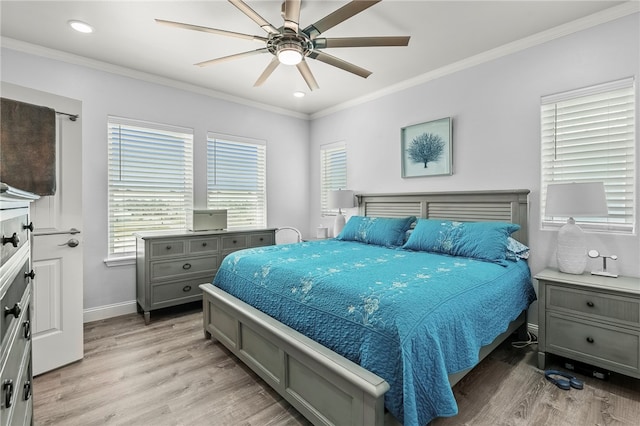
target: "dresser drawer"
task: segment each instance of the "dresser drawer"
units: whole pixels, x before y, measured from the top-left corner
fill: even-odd
[[[25,275],[29,270],[29,262],[27,258],[9,286],[6,292],[0,300],[0,339],[4,348],[4,342],[6,333],[10,328],[11,324],[17,321],[20,314],[26,308],[22,300],[30,278]]]
[[[266,246],[274,244],[273,237],[274,239],[273,233],[263,233],[259,234],[254,234],[250,236],[250,240],[249,247],[259,247]]]
[[[183,299],[192,299],[199,300],[203,291],[199,287],[200,284],[209,283],[213,280],[213,276],[208,277],[184,281],[160,284],[155,284],[151,286],[151,291],[152,305],[156,305],[171,302],[170,305],[176,304],[176,302],[186,303],[188,300]]]
[[[4,265],[10,257],[20,249],[28,240],[28,232],[26,227],[28,223],[28,215],[24,214],[19,216],[0,221],[0,235],[5,243],[0,245],[0,265]]]
[[[186,253],[186,242],[183,240],[158,240],[150,243],[150,259],[163,258],[163,257],[181,255]]]
[[[573,358],[600,365],[631,370],[638,372],[640,368],[639,364],[640,332],[627,331],[623,329],[594,323],[587,321],[577,321],[553,315],[552,313],[547,313],[546,324],[546,330],[547,348],[553,352]]]
[[[209,237],[205,238],[189,239],[189,251],[191,254],[204,253],[217,252],[219,247],[219,237]]]
[[[185,258],[177,260],[156,261],[150,263],[150,282],[173,280],[182,277],[187,278],[196,275],[204,276],[215,275],[218,265],[218,258],[216,254],[211,256],[191,258]]]
[[[626,322],[640,326],[640,299],[624,298],[609,294],[600,293],[593,291],[585,291],[553,285],[548,285],[547,290],[546,301],[547,309],[556,309],[598,316],[607,319]]]
[[[222,251],[229,252],[237,250],[246,248],[248,247],[247,236],[245,235],[236,235],[230,236],[222,237]]]

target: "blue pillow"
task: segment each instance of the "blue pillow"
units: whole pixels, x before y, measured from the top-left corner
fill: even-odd
[[[510,237],[507,239],[506,259],[513,261],[517,261],[519,259],[528,259],[530,250],[529,247]]]
[[[414,216],[403,218],[387,218],[352,216],[348,221],[342,231],[335,239],[346,241],[354,241],[383,246],[388,247],[395,247],[402,246],[405,240],[405,233],[416,219]]]
[[[407,242],[402,248],[418,251],[424,251],[466,257],[506,265],[506,258],[507,240],[512,233],[520,229],[520,225],[501,222],[460,222],[444,220],[426,219],[420,219]]]

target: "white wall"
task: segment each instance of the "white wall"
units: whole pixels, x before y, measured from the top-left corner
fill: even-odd
[[[319,145],[343,139],[347,143],[348,188],[363,193],[416,192],[499,189],[530,189],[530,221],[531,270],[535,274],[548,265],[555,265],[556,231],[541,231],[539,210],[540,176],[540,97],[546,95],[632,76],[637,79],[640,71],[640,53],[639,13],[485,63],[361,105],[313,120],[311,124],[311,207],[310,227],[332,222],[319,216]],[[403,126],[444,118],[453,117],[454,175],[446,176],[401,179],[400,130]],[[590,233],[587,238],[589,248],[618,255],[618,262],[609,262],[611,269],[627,275],[640,276],[640,236],[621,236]],[[636,136],[636,153],[640,155],[640,145]],[[639,215],[640,195],[635,210]],[[600,265],[593,263],[587,267],[595,269]]]
[[[206,208],[206,132],[210,131],[267,140],[267,182],[268,226],[273,227],[288,225],[308,229],[308,175],[306,166],[308,159],[308,121],[165,86],[4,48],[2,52],[1,76],[3,81],[75,99],[82,100],[83,171],[84,259],[84,309],[90,311],[112,305],[123,305],[128,312],[135,308],[135,265],[107,267],[104,262],[107,252],[107,115],[113,115],[186,127],[194,129],[194,166],[195,208]]]

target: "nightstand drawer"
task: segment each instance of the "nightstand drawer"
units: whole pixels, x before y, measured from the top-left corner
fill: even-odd
[[[640,324],[640,300],[636,299],[624,298],[592,291],[584,291],[567,288],[555,285],[548,285],[547,290],[546,301],[547,309],[556,309],[588,314],[614,320],[627,322],[636,325]]]
[[[185,250],[186,246],[185,241],[181,240],[168,240],[164,241],[160,240],[160,241],[153,242],[150,244],[151,248],[150,253],[150,259],[160,258],[169,256],[173,256],[185,254]]]
[[[631,331],[627,332],[619,328],[600,325],[586,321],[577,321],[556,316],[551,313],[547,313],[546,324],[546,330],[547,348],[552,352],[593,363],[597,365],[610,366],[638,371],[640,339],[640,333]]]
[[[218,265],[218,259],[216,255],[194,258],[185,258],[178,260],[158,261],[150,263],[150,282],[171,280],[182,277],[187,277],[195,275],[215,275]]]

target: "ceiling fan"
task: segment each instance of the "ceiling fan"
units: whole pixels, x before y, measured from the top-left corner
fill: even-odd
[[[391,46],[407,46],[411,36],[354,37],[342,38],[323,38],[317,37],[322,33],[372,6],[382,0],[353,0],[313,24],[301,29],[299,24],[301,0],[284,0],[281,11],[284,21],[283,27],[277,28],[264,19],[242,0],[227,0],[255,22],[267,33],[267,37],[253,35],[165,20],[155,19],[160,24],[186,29],[239,38],[265,43],[265,47],[258,49],[205,61],[195,64],[202,67],[226,61],[263,53],[270,53],[274,56],[254,85],[260,87],[280,64],[295,65],[311,90],[318,89],[318,85],[305,59],[309,58],[317,60],[365,78],[372,72],[324,52],[324,48]]]

